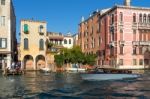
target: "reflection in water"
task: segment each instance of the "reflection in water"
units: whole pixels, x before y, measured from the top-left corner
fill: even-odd
[[[38,72],[28,72],[24,75],[20,76],[12,76],[4,77],[0,74],[0,99],[28,99],[79,99],[150,99],[150,73],[145,73],[141,78],[133,79],[127,79],[115,81],[92,81],[84,81],[81,79],[79,74],[58,73],[46,73],[46,74]]]

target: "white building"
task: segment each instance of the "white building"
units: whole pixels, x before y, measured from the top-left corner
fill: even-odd
[[[11,66],[11,62],[15,60],[14,59],[17,51],[16,49],[17,49],[16,43],[17,45],[16,36],[16,18],[13,5],[12,2],[12,0],[0,0],[0,69],[2,69],[2,63],[5,63],[5,66],[9,67]]]
[[[69,49],[73,47],[74,43],[73,37],[72,37],[71,33],[67,33],[66,37],[65,35],[64,38],[63,45],[65,48],[69,48]]]

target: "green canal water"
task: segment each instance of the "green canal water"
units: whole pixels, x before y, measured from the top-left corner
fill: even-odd
[[[147,72],[143,74],[140,78],[132,79],[115,80],[105,81],[83,81],[80,76],[79,74],[59,73],[48,73],[32,72],[28,72],[24,75],[20,76],[11,76],[5,77],[1,75],[0,76],[0,99],[150,99],[150,73],[148,70]]]

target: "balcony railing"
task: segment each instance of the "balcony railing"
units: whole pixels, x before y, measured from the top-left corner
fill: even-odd
[[[143,45],[147,46],[150,46],[150,41],[134,41],[131,43],[135,46],[145,46]]]
[[[138,23],[138,28],[141,29],[150,29],[150,23]]]
[[[132,26],[133,28],[137,28],[137,25],[139,25],[135,22],[133,22]]]
[[[119,41],[119,45],[123,45],[124,46],[125,45],[125,41]]]

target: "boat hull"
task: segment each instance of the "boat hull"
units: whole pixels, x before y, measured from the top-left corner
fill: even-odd
[[[120,80],[126,78],[136,78],[140,76],[141,75],[135,74],[80,74],[82,79],[85,80]]]

